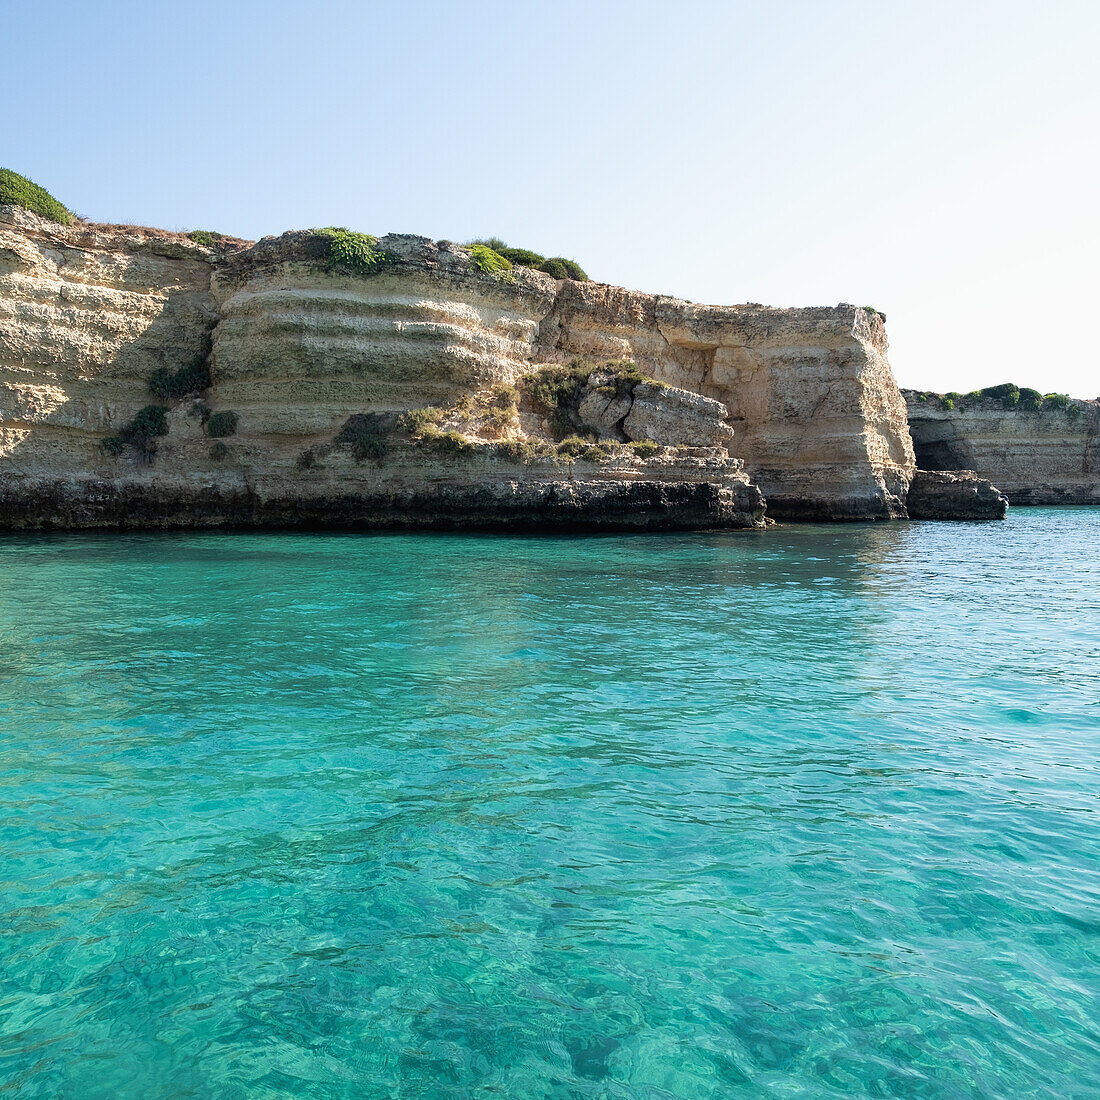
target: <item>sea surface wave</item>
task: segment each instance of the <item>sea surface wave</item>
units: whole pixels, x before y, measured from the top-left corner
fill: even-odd
[[[1007,522],[783,527],[761,533],[573,537],[251,534],[64,535],[0,538],[0,1093],[32,1098],[357,1098],[1100,1097],[1100,509],[1013,509]]]

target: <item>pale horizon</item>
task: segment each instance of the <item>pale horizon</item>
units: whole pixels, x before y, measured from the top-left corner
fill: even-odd
[[[683,4],[672,13],[655,4],[560,4],[539,14],[497,2],[465,6],[322,3],[311,13],[281,2],[153,9],[137,4],[5,6],[11,86],[24,90],[26,107],[7,114],[0,130],[0,164],[29,177],[90,221],[210,229],[251,239],[296,228],[336,224],[378,234],[402,231],[455,240],[497,235],[511,244],[575,258],[595,280],[717,305],[750,301],[779,306],[867,304],[886,313],[892,369],[902,387],[965,391],[1006,381],[1090,399],[1100,391],[1095,351],[1083,349],[1082,321],[1092,313],[1100,221],[1094,196],[1100,107],[1091,72],[1100,34],[1100,10],[1081,2],[1038,9],[1023,3],[880,7],[869,4]]]

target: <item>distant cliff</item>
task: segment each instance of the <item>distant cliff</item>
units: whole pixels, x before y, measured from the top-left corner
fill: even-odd
[[[1069,399],[1057,393],[1045,396],[1007,384],[968,395],[904,391],[918,467],[930,470],[972,470],[996,484],[1014,504],[1100,504],[1100,401]]]
[[[260,524],[611,527],[619,528],[760,526],[765,512],[789,519],[902,518],[915,465],[903,400],[889,369],[882,316],[854,306],[804,309],[704,306],[509,265],[493,251],[395,234],[378,240],[340,230],[299,231],[253,243],[218,236],[76,222],[66,227],[13,206],[0,207],[0,527]]]

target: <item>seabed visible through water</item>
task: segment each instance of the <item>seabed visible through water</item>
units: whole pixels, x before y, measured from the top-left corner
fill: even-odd
[[[1058,1097],[1100,1097],[1100,509],[1013,509],[1004,524],[902,524],[784,527],[760,533],[517,538],[467,535],[202,534],[5,536],[0,543],[0,1089],[20,1098],[239,1097]]]

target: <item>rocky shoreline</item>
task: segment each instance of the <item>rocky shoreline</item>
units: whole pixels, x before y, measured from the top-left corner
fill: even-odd
[[[768,518],[793,521],[903,519],[911,515],[984,518],[997,508],[993,486],[919,481],[904,401],[888,366],[884,318],[873,310],[848,305],[805,309],[701,305],[509,265],[486,268],[479,250],[404,234],[372,239],[340,230],[298,231],[255,242],[126,226],[59,225],[10,205],[0,208],[0,529],[199,526],[486,527],[506,529],[635,530],[761,527]]]

